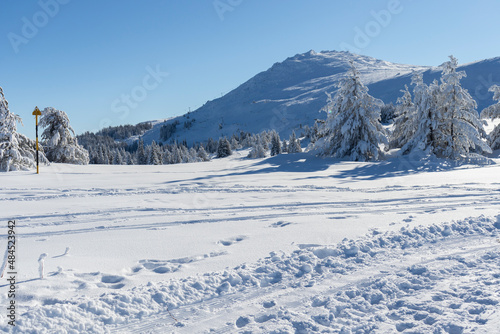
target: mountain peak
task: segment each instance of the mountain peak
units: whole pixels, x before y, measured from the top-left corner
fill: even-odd
[[[323,51],[319,52],[311,51],[295,55],[273,65],[269,69],[258,74],[222,97],[208,102],[203,106],[188,115],[180,116],[169,120],[164,123],[178,123],[175,134],[166,141],[181,141],[186,140],[189,144],[205,141],[209,138],[229,137],[241,131],[255,133],[268,129],[273,129],[279,132],[281,136],[286,137],[294,130],[299,135],[304,126],[312,126],[317,118],[326,117],[318,113],[326,103],[326,94],[336,91],[336,85],[350,67],[351,59],[360,73],[360,78],[364,84],[368,86],[371,95],[382,100],[386,103],[395,103],[404,85],[410,86],[412,71],[423,72],[425,82],[429,82],[440,77],[440,72],[430,66],[420,66],[397,64],[367,56],[359,55],[346,51]],[[464,86],[478,102],[478,111],[493,103],[488,89],[491,84],[500,83],[500,68],[499,57],[488,61],[476,62],[466,66],[462,65],[460,70],[465,70],[468,76],[461,81]],[[160,129],[163,123],[159,123],[143,137],[146,142],[154,140],[159,141]]]

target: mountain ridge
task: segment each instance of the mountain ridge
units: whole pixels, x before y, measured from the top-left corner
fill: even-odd
[[[187,114],[156,123],[153,128],[142,136],[145,143],[160,142],[185,141],[189,144],[205,141],[209,138],[229,137],[241,131],[255,133],[265,130],[274,129],[284,137],[288,136],[293,130],[298,131],[305,125],[312,126],[315,119],[324,118],[319,112],[326,103],[326,93],[333,93],[336,89],[336,84],[344,75],[352,61],[359,71],[362,81],[368,88],[371,95],[387,103],[395,103],[405,85],[410,85],[413,71],[422,72],[426,83],[439,78],[441,74],[441,67],[398,64],[362,55],[358,55],[345,51],[324,51],[318,52],[310,51],[290,57],[281,62],[274,63],[270,68],[257,74],[220,98],[209,101],[199,108]],[[500,56],[461,65],[457,70],[465,70],[468,76],[462,80],[462,84],[478,103],[478,111],[492,104],[491,94],[487,89],[493,84],[500,83]],[[167,124],[176,127],[173,135],[165,140],[160,139],[161,127]]]

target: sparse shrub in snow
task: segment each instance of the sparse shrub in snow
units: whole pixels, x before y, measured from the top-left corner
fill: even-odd
[[[490,106],[484,109],[481,113],[481,118],[485,119],[489,118],[490,120],[500,119],[500,88],[497,84],[490,87],[489,91],[494,93],[493,98],[497,103]],[[489,135],[489,144],[492,150],[500,149],[500,124],[498,124]]]
[[[217,150],[217,158],[221,158],[226,157],[232,155],[231,145],[227,139],[228,138],[221,138],[218,143]]]
[[[65,112],[51,107],[43,109],[39,125],[46,128],[45,129],[42,134],[42,142],[45,148],[45,152],[48,159],[52,162],[76,164],[80,164],[84,165],[89,163],[89,154],[87,150],[78,144],[74,131],[70,125],[68,116]]]
[[[468,92],[460,84],[460,80],[467,75],[462,71],[456,72],[458,64],[457,59],[450,55],[450,60],[444,64],[441,80],[441,86],[436,80],[429,86],[423,84],[422,74],[416,74],[413,79],[414,88],[414,102],[417,112],[417,129],[415,133],[402,148],[402,153],[409,153],[414,150],[422,150],[440,157],[454,159],[458,159],[466,157],[473,153],[490,153],[491,149],[486,142],[486,134],[482,123],[478,117],[476,109],[477,105]]]
[[[20,117],[10,112],[7,101],[5,98],[2,88],[0,86],[0,170],[5,172],[19,170],[28,170],[36,167],[36,146],[34,141],[21,134],[17,133],[17,123],[22,121]],[[48,162],[43,152],[43,148],[40,144],[39,149],[40,149],[39,156],[41,162]]]
[[[320,137],[312,147],[319,150],[320,155],[337,157],[357,161],[377,160],[382,154],[380,143],[387,144],[386,133],[380,122],[380,110],[384,103],[368,94],[368,89],[360,80],[358,72],[351,61],[351,68],[347,76],[338,82],[338,89],[333,97],[328,94],[328,103],[322,110],[328,113],[327,119],[320,129]]]

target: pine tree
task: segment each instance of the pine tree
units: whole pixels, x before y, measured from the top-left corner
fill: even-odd
[[[282,145],[282,153],[288,153],[288,145],[286,141],[287,140],[283,140]]]
[[[486,142],[486,135],[483,125],[479,119],[476,109],[477,105],[466,89],[461,87],[460,80],[467,75],[462,71],[457,72],[458,60],[450,55],[450,60],[444,64],[440,86],[435,80],[429,87],[425,86],[421,77],[415,77],[415,102],[418,112],[418,128],[414,136],[402,148],[402,153],[408,153],[415,149],[424,150],[439,157],[457,159],[465,157],[472,153],[492,152]]]
[[[328,96],[328,104],[322,109],[328,112],[327,119],[320,131],[320,137],[313,147],[319,150],[321,155],[326,155],[358,161],[375,160],[379,158],[382,153],[380,143],[387,144],[386,133],[380,122],[380,110],[383,105],[382,101],[374,98],[368,94],[368,89],[360,80],[358,72],[351,60],[351,68],[347,76],[338,82],[338,89],[334,97]]]
[[[177,164],[182,162],[182,157],[180,149],[177,144],[174,144],[172,149],[171,160],[171,164]]]
[[[491,149],[487,144],[485,140],[487,136],[483,125],[478,116],[477,109],[477,103],[471,96],[466,89],[462,88],[460,82],[461,78],[466,77],[465,71],[457,71],[458,63],[456,57],[450,56],[450,61],[445,63],[442,78],[442,104],[440,110],[444,119],[450,120],[444,123],[445,127],[440,133],[444,134],[442,141],[445,145],[438,150],[445,157],[455,159],[467,156],[469,152],[480,153],[491,153]]]
[[[277,132],[273,130],[272,134],[271,143],[271,156],[275,156],[280,154],[282,153],[281,148],[281,141],[279,136]]]
[[[219,139],[219,140],[217,148],[217,158],[221,158],[226,157],[232,155],[232,152],[230,144],[226,137]]]
[[[17,122],[21,123],[21,117],[10,112],[7,101],[4,95],[3,90],[0,86],[0,171],[28,170],[36,167],[36,161],[35,142],[32,140],[21,134],[17,133]],[[48,162],[43,152],[43,148],[40,147],[39,157],[41,162]]]
[[[112,164],[115,165],[122,165],[123,163],[123,159],[120,150],[115,150],[117,149],[113,150],[113,159]]]
[[[197,154],[198,158],[205,162],[208,161],[210,161],[210,158],[202,145],[200,145],[197,151]]]
[[[162,153],[162,162],[164,165],[173,163],[172,162],[172,159],[171,152],[165,144],[163,147],[164,149]]]
[[[151,165],[160,165],[161,163],[160,156],[159,147],[154,140],[150,146],[148,146],[148,164]]]
[[[302,150],[300,144],[300,140],[297,139],[294,131],[293,130],[291,135],[290,135],[288,147],[288,153],[298,153],[302,152]]]
[[[408,154],[415,150],[425,150],[432,146],[435,141],[436,125],[436,113],[439,97],[439,86],[436,80],[429,87],[424,83],[422,73],[414,72],[412,79],[412,84],[415,86],[413,91],[415,111],[415,119],[414,121],[416,129],[413,135],[405,139],[406,142],[401,149],[402,154]]]
[[[145,149],[143,140],[142,139],[139,139],[138,146],[136,153],[136,158],[138,166],[139,165],[145,165],[148,163],[147,158],[146,150]]]
[[[401,91],[404,95],[402,97],[398,98],[397,103],[393,131],[390,146],[394,148],[404,146],[413,136],[417,130],[417,116],[415,106],[412,100],[412,96],[408,89],[407,85],[405,85],[405,89]]]
[[[69,123],[69,118],[65,112],[51,107],[43,109],[40,121],[40,126],[45,127],[45,129],[42,134],[42,144],[44,145],[46,157],[52,162],[62,163],[77,164],[85,165],[89,163],[89,152],[79,144],[75,136],[75,133]]]
[[[250,151],[247,157],[253,159],[266,157],[266,150],[262,144],[260,140],[256,142]]]
[[[493,99],[499,102],[490,106],[484,109],[481,113],[481,118],[486,119],[491,119],[492,121],[496,119],[500,119],[500,86],[494,85],[489,88],[489,92],[493,92]],[[489,144],[492,150],[500,149],[500,125],[498,123],[489,135]]]

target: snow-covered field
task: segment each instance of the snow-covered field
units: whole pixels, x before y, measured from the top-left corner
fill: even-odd
[[[437,162],[423,164],[406,158],[374,163],[361,163],[315,158],[306,154],[283,155],[261,160],[245,160],[246,151],[229,157],[205,163],[158,166],[79,166],[56,164],[41,167],[41,175],[30,172],[0,173],[1,229],[0,249],[6,249],[7,221],[15,219],[17,240],[16,332],[23,333],[332,333],[470,333],[499,333],[500,322],[500,158],[493,165],[453,167]],[[9,283],[4,277],[0,284],[0,329],[6,332],[13,329],[6,322]],[[39,256],[48,253],[44,263],[45,279],[39,279]]]

